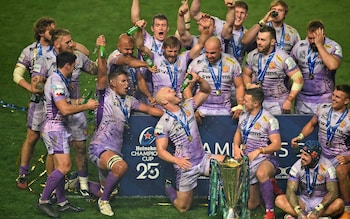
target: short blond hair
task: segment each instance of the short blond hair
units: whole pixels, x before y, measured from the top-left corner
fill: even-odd
[[[270,4],[270,9],[275,6],[280,5],[284,8],[286,13],[288,12],[288,4],[283,0],[273,0]]]

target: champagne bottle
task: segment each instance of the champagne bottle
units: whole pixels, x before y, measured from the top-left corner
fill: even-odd
[[[144,61],[150,66],[148,67],[152,67],[151,68],[155,65],[154,64],[150,57],[146,54],[142,56]]]
[[[193,76],[190,74],[188,74],[181,86],[181,91],[182,93],[189,84],[189,81],[192,80]]]
[[[86,104],[91,97],[92,95],[92,91],[88,91],[90,92],[85,96],[87,97],[84,97],[83,102],[82,100],[81,104]]]
[[[135,32],[139,30],[139,28],[136,24],[135,26],[133,26],[130,28],[129,29],[126,33],[127,35],[132,36]]]

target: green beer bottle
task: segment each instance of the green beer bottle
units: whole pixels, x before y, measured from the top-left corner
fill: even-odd
[[[181,91],[182,93],[189,84],[189,81],[192,80],[193,76],[190,74],[188,74],[181,86],[180,92]]]
[[[154,64],[150,57],[146,54],[142,56],[144,61],[150,66],[148,67],[152,67],[151,68],[155,65]]]
[[[129,29],[126,33],[127,35],[132,36],[133,36],[134,33],[139,30],[139,28],[136,24],[135,26],[133,26],[130,28]]]

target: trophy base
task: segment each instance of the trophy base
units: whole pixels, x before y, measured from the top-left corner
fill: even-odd
[[[240,219],[240,218],[236,212],[235,212],[233,208],[229,208],[228,212],[227,210],[227,216],[223,219]]]

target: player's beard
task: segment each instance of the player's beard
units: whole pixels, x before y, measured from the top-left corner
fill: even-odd
[[[259,53],[263,53],[263,54],[267,55],[270,47],[268,46],[264,47],[260,47],[260,49],[258,46],[258,51]]]
[[[310,48],[311,48],[313,52],[318,52],[318,50],[315,44],[316,43],[312,43],[311,45],[310,43]]]
[[[176,62],[177,56],[169,56],[165,55],[165,57],[169,62],[170,63],[172,64]]]

